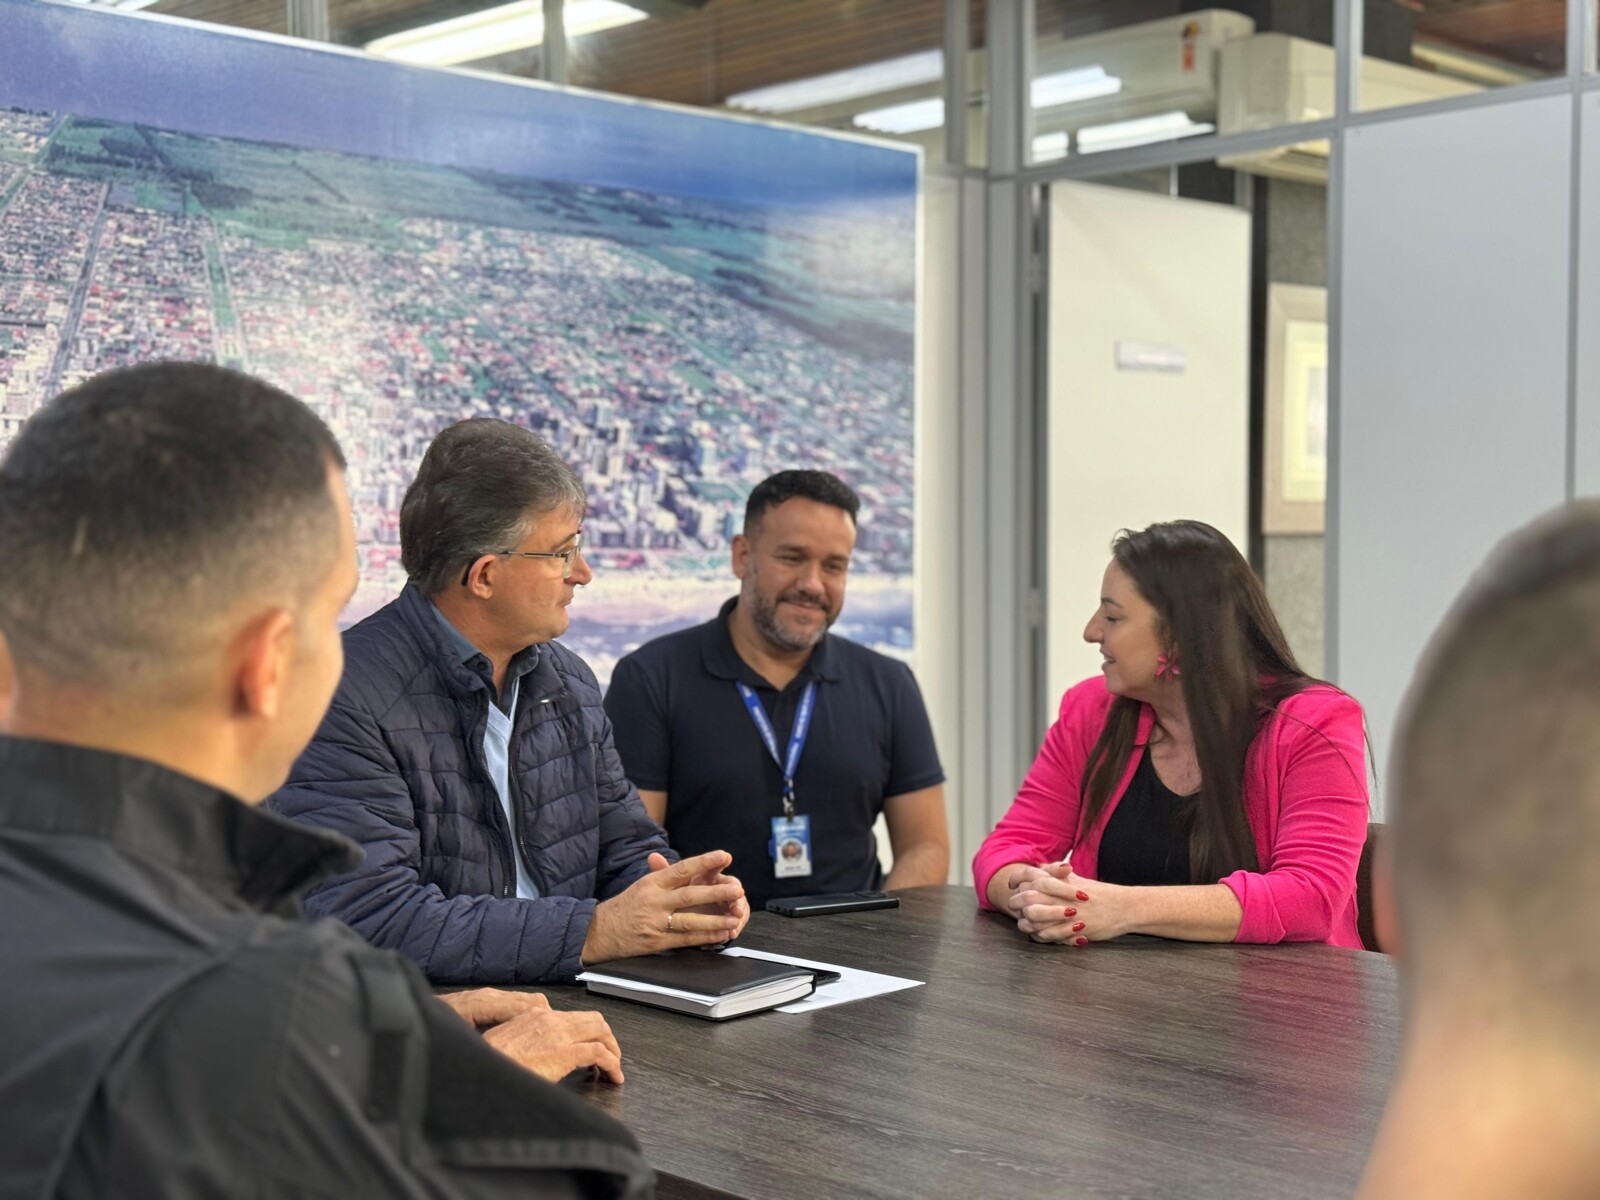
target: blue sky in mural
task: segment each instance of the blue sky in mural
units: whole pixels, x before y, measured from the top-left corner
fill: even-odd
[[[174,23],[132,14],[101,12],[39,0],[0,0],[7,70],[0,74],[0,107],[21,103],[173,129],[320,148],[777,207],[806,207],[835,203],[839,197],[911,199],[916,187],[916,156],[903,150],[622,101],[597,102],[595,97],[383,61],[366,55],[284,43],[270,47],[271,71],[260,69],[267,42],[185,23],[184,37],[174,37]]]

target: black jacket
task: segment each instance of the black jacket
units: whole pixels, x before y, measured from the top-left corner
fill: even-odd
[[[330,871],[350,869],[358,851],[341,837],[295,825],[146,761],[58,744],[0,737],[0,1200],[62,1196],[285,1198],[572,1196],[641,1196],[651,1192],[651,1177],[629,1132],[573,1095],[544,1083],[498,1055],[436,999],[416,968],[331,921],[305,923],[297,896]]]

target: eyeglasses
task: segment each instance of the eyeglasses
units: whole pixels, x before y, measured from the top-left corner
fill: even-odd
[[[582,535],[574,535],[572,543],[567,549],[553,552],[531,552],[511,550],[488,552],[496,556],[533,558],[538,559],[562,559],[563,567],[562,578],[567,579],[572,576],[576,559],[580,556],[582,545]],[[472,568],[476,560],[466,566],[461,582],[464,587],[468,584]]]

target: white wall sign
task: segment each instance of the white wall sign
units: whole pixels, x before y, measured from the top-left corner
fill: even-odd
[[[1118,369],[1124,371],[1142,371],[1181,374],[1187,369],[1187,356],[1182,346],[1165,343],[1123,340],[1117,340],[1116,345],[1116,364]]]

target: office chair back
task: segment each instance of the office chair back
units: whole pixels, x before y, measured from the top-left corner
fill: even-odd
[[[1384,829],[1383,823],[1368,823],[1366,838],[1359,863],[1357,879],[1358,932],[1365,950],[1383,952],[1376,932],[1373,899],[1372,873],[1374,856]]]

